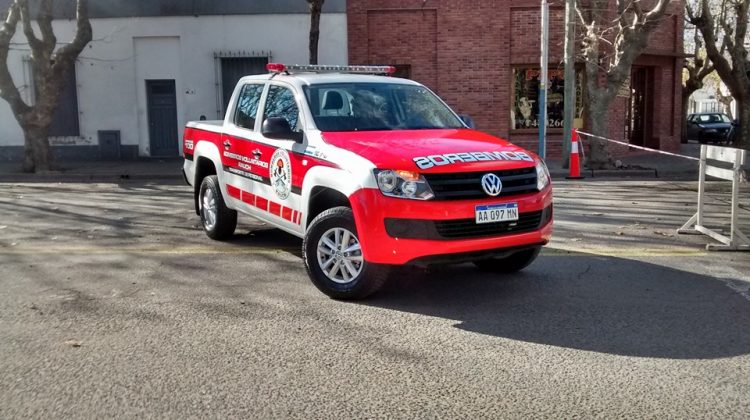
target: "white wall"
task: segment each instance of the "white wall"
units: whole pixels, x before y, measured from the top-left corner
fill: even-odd
[[[308,63],[309,14],[277,14],[262,15],[92,19],[94,41],[88,45],[79,58],[76,68],[81,138],[52,139],[53,144],[97,145],[97,130],[120,130],[122,145],[139,145],[140,154],[147,156],[149,147],[146,112],[145,79],[176,79],[179,137],[185,123],[205,114],[209,119],[216,118],[217,98],[215,52],[253,52],[270,51],[273,61],[289,63]],[[342,13],[325,13],[321,19],[321,33],[319,45],[319,62],[329,64],[347,64],[346,14]],[[23,37],[17,35],[9,59],[9,65],[14,79],[23,92],[28,92],[28,69],[24,68],[23,59],[29,52]],[[22,133],[6,102],[0,100],[0,146],[23,145]],[[55,21],[54,25],[58,40],[67,41],[73,37],[74,21]]]

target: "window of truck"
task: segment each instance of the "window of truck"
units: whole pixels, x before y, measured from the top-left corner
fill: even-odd
[[[285,87],[273,85],[269,87],[264,110],[264,120],[271,117],[281,117],[285,118],[294,131],[298,131],[299,111],[292,91]]]
[[[264,86],[263,84],[248,84],[243,87],[239,97],[236,109],[234,123],[239,127],[253,130],[255,126],[256,117],[259,106],[261,96]]]
[[[463,124],[446,105],[426,88],[419,86],[391,83],[338,83],[334,84],[316,84],[303,87],[316,127],[322,131],[364,131],[463,128]]]

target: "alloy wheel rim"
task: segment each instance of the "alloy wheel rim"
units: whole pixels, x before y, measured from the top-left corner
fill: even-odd
[[[355,280],[361,272],[364,264],[360,243],[355,234],[344,228],[337,227],[328,230],[321,237],[318,242],[317,249],[317,258],[319,266],[328,279],[339,284],[346,284]]]
[[[217,209],[216,198],[212,189],[207,187],[204,191],[201,201],[201,206],[204,225],[207,230],[211,230],[215,227],[217,218]]]

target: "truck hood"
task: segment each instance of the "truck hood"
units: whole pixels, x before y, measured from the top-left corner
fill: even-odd
[[[367,159],[380,169],[410,170],[428,173],[462,172],[519,168],[535,165],[536,155],[506,141],[484,133],[468,129],[437,129],[430,130],[357,131],[353,132],[322,132],[322,137],[326,143],[349,151]]]

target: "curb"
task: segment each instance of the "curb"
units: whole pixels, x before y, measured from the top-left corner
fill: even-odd
[[[38,183],[43,182],[47,183],[64,182],[117,182],[140,181],[177,181],[184,183],[184,178],[181,173],[171,174],[145,174],[141,173],[137,174],[97,174],[93,173],[89,174],[75,173],[60,173],[58,174],[0,174],[0,183]]]
[[[585,179],[592,178],[651,178],[655,179],[660,178],[657,169],[629,169],[625,170],[611,169],[602,170],[582,169],[581,174]],[[568,170],[557,170],[551,172],[552,179],[565,179],[568,175]]]

